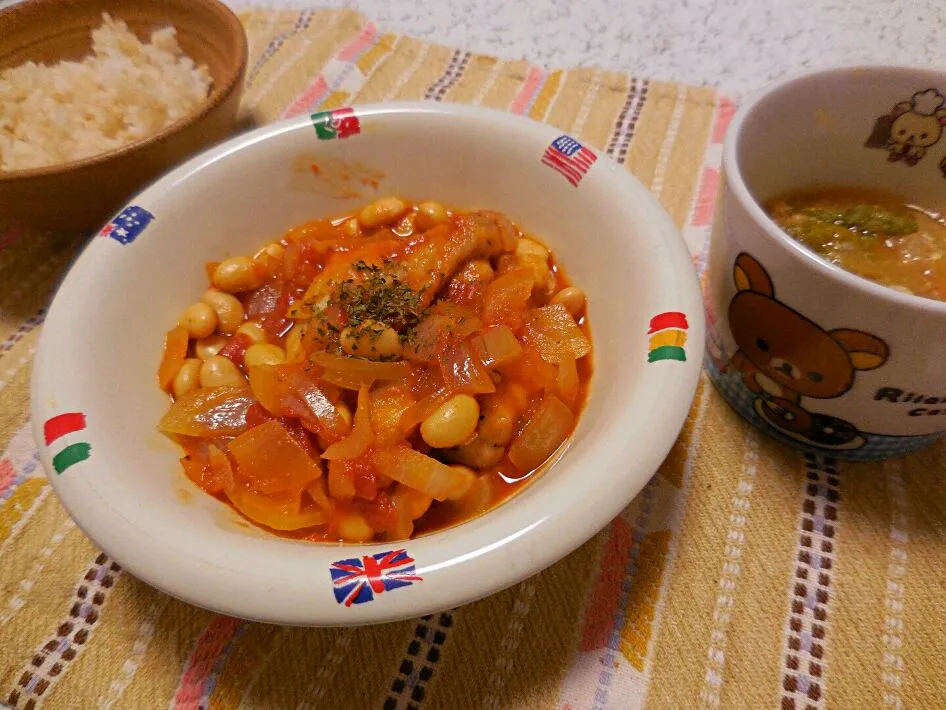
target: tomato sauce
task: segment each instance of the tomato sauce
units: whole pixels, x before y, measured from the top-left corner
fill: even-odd
[[[398,198],[382,198],[350,216],[298,225],[251,257],[233,257],[206,265],[211,288],[199,299],[214,309],[189,309],[167,336],[158,381],[172,402],[158,428],[183,446],[182,469],[195,484],[229,505],[255,525],[282,536],[319,542],[399,540],[444,529],[486,512],[522,490],[563,452],[586,399],[592,371],[591,340],[584,294],[572,285],[549,249],[498,213],[451,211],[432,201],[414,205]]]

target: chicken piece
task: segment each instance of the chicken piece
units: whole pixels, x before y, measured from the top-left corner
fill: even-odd
[[[398,250],[398,243],[392,239],[372,243],[354,250],[335,254],[313,280],[307,290],[304,298],[293,303],[286,314],[288,318],[298,320],[309,319],[322,309],[331,297],[336,284],[349,280],[356,281],[360,279],[357,264],[381,267],[386,260],[396,255]]]
[[[504,252],[514,250],[517,239],[514,227],[505,216],[495,212],[483,211],[457,216],[450,223],[430,229],[418,244],[414,245],[400,262],[406,274],[407,283],[414,289],[420,292],[424,305],[428,305],[446,281],[454,275],[463,264],[471,258],[497,256]]]
[[[387,252],[377,244],[337,255],[313,281],[302,300],[293,304],[287,316],[294,319],[310,319],[331,299],[343,281],[355,286],[380,273],[390,284],[396,283],[405,285],[418,294],[417,307],[424,308],[429,304],[446,281],[470,258],[495,256],[514,249],[518,236],[513,226],[505,216],[495,212],[483,211],[454,217],[449,223],[436,226],[406,245],[403,251],[387,247]]]

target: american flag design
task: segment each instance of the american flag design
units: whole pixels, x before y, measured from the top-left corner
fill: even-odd
[[[596,161],[597,157],[593,152],[568,135],[562,135],[551,143],[546,149],[541,162],[560,174],[576,187],[587,172]]]
[[[336,601],[346,607],[372,601],[378,594],[411,585],[415,582],[422,581],[422,577],[415,573],[415,561],[404,548],[365,556],[340,560],[332,564],[330,570]]]
[[[123,210],[107,225],[99,232],[99,236],[112,238],[124,245],[132,243],[154,219],[154,215],[141,207],[135,206],[129,206]]]

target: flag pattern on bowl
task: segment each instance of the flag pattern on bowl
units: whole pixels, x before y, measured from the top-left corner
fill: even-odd
[[[86,430],[86,418],[84,414],[79,412],[70,412],[55,416],[46,421],[44,425],[44,440],[52,456],[52,465],[57,474],[61,474],[73,466],[88,459],[91,454],[91,444],[80,440],[86,436],[80,434]]]
[[[648,362],[652,363],[663,360],[686,361],[686,353],[684,348],[687,338],[688,323],[685,314],[681,312],[666,312],[652,317],[648,332],[651,336],[648,345]]]
[[[346,607],[372,601],[376,595],[399,588],[410,586],[415,582],[422,581],[422,577],[416,574],[415,561],[404,548],[365,556],[340,560],[332,564],[330,570],[336,601]]]
[[[540,161],[566,178],[575,188],[598,158],[595,154],[576,140],[567,135],[562,135],[553,141],[546,149]]]
[[[353,109],[348,107],[338,109],[313,113],[310,118],[319,140],[344,139],[360,133],[361,127],[360,122]]]
[[[132,205],[125,208],[104,227],[100,231],[98,236],[110,237],[124,245],[132,244],[155,218],[153,214],[141,207]]]

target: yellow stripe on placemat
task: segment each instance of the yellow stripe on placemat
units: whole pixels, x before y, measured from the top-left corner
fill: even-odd
[[[704,376],[699,383],[694,398],[693,404],[678,438],[659,470],[659,474],[675,487],[679,489],[683,484],[683,479],[690,453],[690,447],[697,433],[696,429],[700,424],[699,419],[704,407],[704,398],[713,395],[712,388],[709,382]]]
[[[908,578],[902,581],[904,587],[903,602],[902,699],[904,708],[928,708],[941,707],[943,703],[943,673],[942,650],[946,636],[946,618],[944,596],[946,588],[946,565],[943,560],[946,549],[946,501],[943,473],[946,469],[946,448],[941,443],[933,449],[910,457],[904,461],[904,469],[900,477],[904,497],[902,508],[906,513],[905,529],[910,539],[901,547],[907,554]],[[876,629],[871,629],[871,637],[877,637]],[[889,556],[889,548],[882,553]]]
[[[560,70],[555,70],[550,73],[544,85],[537,96],[529,115],[535,120],[544,121],[555,99],[559,95],[564,75],[564,71]]]
[[[679,528],[674,569],[667,588],[664,612],[650,661],[651,679],[647,707],[741,707],[767,707],[775,705],[783,641],[781,634],[786,613],[788,575],[793,571],[794,532],[800,499],[797,486],[804,476],[794,455],[786,462],[779,449],[736,416],[714,389],[707,390],[703,439],[692,467],[695,474]],[[758,512],[755,501],[762,495],[785,509],[774,526],[767,507]],[[770,456],[784,465],[764,466],[763,458]],[[763,567],[755,562],[760,554],[769,562]],[[744,680],[734,687],[731,678]],[[732,565],[740,565],[734,575]]]
[[[651,188],[677,225],[682,228],[690,210],[703,162],[703,154],[710,131],[715,109],[714,92],[706,89],[679,86],[676,90],[674,104],[658,156],[658,160],[651,182]]]
[[[649,82],[648,91],[648,99],[641,112],[638,122],[638,129],[641,139],[633,141],[628,152],[627,162],[635,176],[648,186],[652,183],[667,130],[670,125],[676,104],[677,86],[661,82]]]
[[[830,706],[845,707],[862,704],[864,696],[882,699],[885,691],[883,676],[885,648],[882,637],[889,633],[897,634],[897,628],[886,628],[894,610],[879,603],[887,595],[889,557],[885,552],[890,549],[890,502],[884,464],[864,464],[856,467],[843,466],[841,470],[841,503],[839,516],[844,524],[837,541],[845,559],[855,564],[838,563],[832,571],[831,586],[823,591],[834,599],[825,662],[828,679],[826,697]],[[817,579],[804,580],[815,589],[822,589]],[[857,520],[857,525],[845,524]]]
[[[608,72],[601,72],[596,77],[597,85],[594,90],[588,110],[580,128],[580,138],[599,149],[606,149],[609,141],[617,131],[616,122],[626,100],[632,81],[628,77]],[[575,118],[581,122],[583,116],[579,115]]]
[[[37,346],[40,332],[38,328],[34,328],[14,344],[0,359],[0,414],[0,453],[4,450],[10,440],[29,418],[30,385],[33,355]]]
[[[68,616],[74,587],[97,553],[86,537],[80,534],[70,534],[58,547],[55,563],[46,566],[27,599],[28,606],[0,627],[0,701],[5,701],[18,680],[17,672],[28,663],[35,650]],[[17,560],[11,566],[24,572],[29,570],[29,552],[43,546],[62,524],[67,516],[43,479],[35,478],[22,484],[0,514],[0,530],[10,530],[8,512],[13,499],[24,504],[20,512],[29,515],[29,524],[19,532],[14,545],[5,547],[0,541],[0,553],[5,561],[10,556]],[[20,584],[26,576],[7,577],[4,572],[4,592],[0,600],[0,609],[9,609],[10,602],[23,590]]]
[[[223,667],[211,698],[211,707],[230,708],[242,707],[255,708],[318,708],[375,707],[387,691],[392,672],[416,626],[412,621],[381,626],[352,629],[299,629],[251,624],[232,649]]]
[[[559,563],[527,581],[484,600],[457,610],[448,642],[451,647],[436,672],[439,676],[427,708],[440,709],[494,707],[534,708],[538,710],[555,706],[560,684],[578,639],[584,610],[584,601],[592,586],[604,535],[598,536]],[[489,649],[490,653],[470,653],[469,649]]]
[[[113,682],[127,683],[115,705],[117,709],[136,710],[147,699],[152,699],[163,708],[168,708],[173,701],[183,670],[196,641],[214,614],[173,599],[161,610],[160,603],[163,594],[137,581],[126,581],[123,595],[113,601],[113,606],[124,605],[137,610],[139,620],[147,614],[157,613],[154,633],[149,637],[137,624],[136,635],[147,639],[147,647],[137,654],[133,645],[131,654],[126,659],[138,664],[132,675],[121,670],[112,674]],[[88,707],[94,707],[99,698],[89,697]],[[109,648],[103,647],[95,652],[107,653]],[[116,694],[109,690],[106,697]]]
[[[508,110],[515,96],[521,87],[529,67],[526,61],[511,61],[502,63],[497,76],[492,76],[492,71],[496,64],[471,61],[465,72],[444,99],[460,103],[474,103],[477,97],[488,81],[491,81],[491,88],[482,98],[482,104],[489,107]]]
[[[271,61],[245,96],[242,105],[244,111],[249,111],[258,123],[264,123],[278,118],[282,111],[319,76],[319,72],[340,49],[358,36],[367,23],[363,17],[349,10],[338,10],[319,15],[321,22],[313,26],[312,31],[294,36],[287,41],[281,50],[277,61]]]
[[[4,560],[11,554],[9,550],[20,531],[20,525],[26,516],[32,517],[49,492],[45,478],[28,478],[15,489],[0,509],[0,551],[4,552]]]
[[[86,240],[77,236],[28,235],[20,237],[15,243],[0,250],[0,380],[4,380],[4,361],[12,357],[10,350],[23,336],[39,326],[45,309],[55,288],[69,264]]]
[[[402,39],[393,35],[382,35],[374,46],[353,63],[358,67],[357,79],[346,82],[349,88],[333,91],[322,102],[319,109],[328,110],[356,103],[371,103],[371,91],[384,90],[389,86],[388,70],[389,66],[396,72],[396,61],[392,66],[392,62],[397,56],[397,49]],[[379,72],[384,72],[385,76],[375,76]]]
[[[591,97],[593,83],[594,71],[586,69],[576,69],[568,72],[557,100],[551,107],[546,119],[546,122],[564,131],[570,131],[574,129],[576,119],[585,104],[585,97]]]
[[[376,62],[372,62],[363,69],[368,78],[358,91],[350,96],[348,103],[358,103],[363,104],[378,103],[386,100],[393,87],[402,86],[420,68],[415,62],[419,54],[426,61],[427,55],[423,45],[417,41],[402,37],[388,42],[382,41],[378,48],[380,52]],[[323,108],[333,108],[332,104],[327,101]],[[390,45],[388,53],[383,52],[385,45]]]

